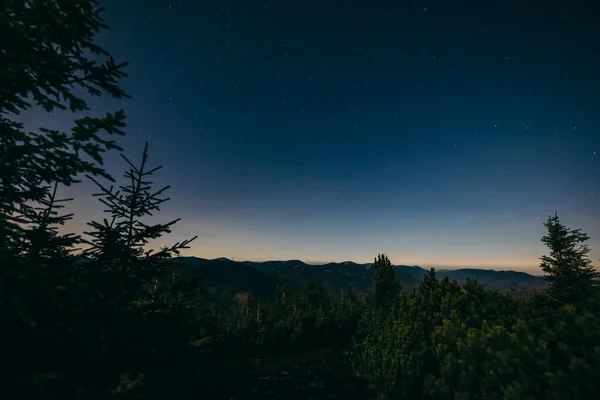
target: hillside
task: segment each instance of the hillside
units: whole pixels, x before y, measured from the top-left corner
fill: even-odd
[[[476,269],[459,269],[457,270],[442,270],[436,271],[437,275],[440,279],[447,276],[450,280],[455,280],[460,284],[464,284],[467,278],[475,279],[480,283],[486,287],[505,291],[511,290],[511,288],[518,290],[536,289],[546,286],[542,277],[531,275],[523,272],[513,271],[503,271]]]
[[[275,294],[280,272],[290,283],[300,286],[313,282],[325,287],[330,294],[337,295],[344,286],[359,296],[373,292],[373,271],[370,264],[360,264],[349,261],[319,265],[311,265],[298,260],[255,262],[248,261],[237,262],[224,258],[220,258],[212,260],[192,257],[181,257],[176,261],[188,265],[188,273],[192,276],[202,275],[211,296],[220,301],[229,301],[238,293],[249,293],[255,298],[271,299]],[[455,280],[460,284],[464,284],[467,278],[475,279],[486,287],[503,291],[514,289],[521,290],[540,288],[544,286],[543,279],[523,272],[470,269],[459,269],[455,270],[439,270],[435,272],[440,279],[447,277],[451,280]],[[423,267],[416,266],[396,265],[394,268],[398,281],[402,284],[404,291],[409,292],[419,284],[426,271]]]
[[[275,296],[278,281],[277,277],[238,262],[223,258],[210,260],[192,257],[182,257],[176,259],[176,262],[183,264],[190,278],[201,276],[211,299],[223,303],[231,302],[238,293],[247,293],[256,299],[272,300]]]

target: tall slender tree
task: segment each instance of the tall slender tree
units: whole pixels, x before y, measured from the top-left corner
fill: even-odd
[[[108,209],[104,211],[110,215],[109,219],[104,219],[102,223],[94,221],[87,224],[94,229],[86,233],[93,238],[85,241],[89,246],[83,253],[93,260],[86,266],[90,269],[100,270],[111,277],[109,288],[113,297],[130,296],[128,300],[139,299],[143,292],[150,292],[153,299],[162,290],[159,286],[172,284],[181,274],[170,260],[173,255],[178,255],[181,250],[186,248],[196,237],[164,247],[157,251],[144,248],[149,242],[171,232],[172,226],[178,222],[179,218],[163,224],[146,224],[142,218],[152,216],[168,198],[161,197],[169,186],[154,191],[149,178],[163,167],[147,168],[148,143],[146,142],[139,167],[134,166],[125,156],[120,155],[130,167],[124,174],[127,184],[116,189],[112,186],[106,187],[93,177],[87,176],[100,188],[99,199]]]
[[[383,309],[388,310],[392,309],[400,295],[401,291],[401,284],[396,280],[394,268],[389,259],[385,254],[379,254],[374,261],[373,267],[375,272],[374,279],[374,296],[375,304]]]
[[[579,229],[570,229],[560,222],[558,215],[555,211],[555,216],[550,216],[544,224],[548,233],[540,240],[549,248],[550,253],[541,257],[541,269],[548,274],[546,278],[549,283],[549,290],[552,298],[564,303],[573,303],[580,302],[597,292],[600,279],[600,273],[593,267],[588,255],[590,250],[586,243],[590,237]]]

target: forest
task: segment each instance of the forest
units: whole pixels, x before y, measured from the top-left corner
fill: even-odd
[[[554,212],[544,223],[547,254],[541,256],[540,269],[546,274],[547,288],[518,292],[492,290],[471,279],[461,285],[447,278],[439,279],[432,268],[412,291],[403,290],[395,275],[391,260],[384,254],[374,255],[374,292],[361,299],[347,289],[333,296],[317,283],[296,287],[280,274],[275,300],[253,300],[241,305],[221,305],[207,300],[202,276],[190,277],[185,265],[174,261],[196,238],[151,251],[147,243],[176,229],[178,220],[149,225],[146,218],[159,212],[168,188],[154,188],[151,179],[161,169],[148,163],[151,146],[146,142],[140,162],[122,155],[125,174],[116,180],[104,168],[103,159],[107,152],[121,152],[117,139],[125,134],[126,115],[123,109],[98,118],[88,114],[76,120],[70,132],[43,129],[31,133],[14,117],[32,108],[71,111],[79,116],[90,108],[80,92],[117,99],[129,97],[119,85],[127,64],[117,62],[94,41],[98,32],[107,28],[95,0],[22,1],[8,0],[0,12],[0,365],[0,399],[416,399],[463,400],[592,399],[600,393],[600,275],[589,260],[588,234],[565,226]],[[108,210],[79,235],[63,233],[59,228],[74,216],[64,210],[70,200],[59,197],[60,188],[78,184],[80,179],[90,180],[99,188],[97,198]]]

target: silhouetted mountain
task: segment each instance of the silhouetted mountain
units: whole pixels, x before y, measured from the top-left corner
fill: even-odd
[[[321,285],[326,288],[329,293],[337,295],[343,286],[358,294],[364,294],[372,291],[372,275],[368,269],[368,264],[342,263],[331,263],[323,265],[311,265],[303,263],[285,263],[271,273],[278,274],[281,270],[288,279],[301,285],[305,285],[311,282]]]
[[[394,269],[397,280],[401,283],[404,291],[408,292],[417,287],[423,278],[426,270],[418,266],[395,265]]]
[[[264,272],[270,273],[278,270],[282,268],[287,268],[292,267],[298,265],[308,265],[300,260],[290,260],[286,261],[273,261],[259,262],[245,261],[241,263],[255,268],[260,270]]]
[[[192,257],[179,257],[175,259],[178,263],[190,264],[197,265],[211,264],[225,262],[231,262],[232,260],[223,257],[214,259],[209,259],[199,258],[191,256]]]
[[[311,282],[324,286],[330,294],[337,295],[343,287],[349,289],[359,295],[373,292],[373,275],[372,264],[360,264],[350,261],[320,265],[311,265],[298,260],[255,262],[249,261],[237,262],[224,258],[210,260],[192,257],[181,257],[176,260],[187,265],[190,276],[203,275],[205,284],[212,296],[222,302],[230,301],[237,293],[248,293],[254,298],[274,298],[280,271],[292,285],[303,286]],[[523,272],[474,269],[459,269],[455,270],[435,270],[439,279],[446,277],[463,285],[467,278],[475,279],[486,287],[506,291],[512,288],[519,290],[540,288],[544,286],[544,279]],[[403,290],[408,292],[417,287],[427,270],[418,266],[396,265],[394,268],[398,281],[402,284]]]
[[[484,286],[504,291],[511,290],[511,288],[518,290],[542,288],[545,284],[543,278],[522,272],[512,271],[503,271],[476,269],[460,269],[456,270],[443,270],[435,271],[440,278],[447,276],[450,280],[455,280],[460,284],[464,284],[467,278],[475,279]]]
[[[360,264],[350,261],[346,261],[338,263],[334,262],[322,265],[312,265],[297,261],[291,262],[285,262],[279,262],[279,266],[274,270],[274,264],[271,264],[271,274],[278,274],[278,271],[283,271],[289,280],[305,285],[310,282],[320,284],[326,288],[331,294],[338,294],[343,286],[360,295],[373,292],[373,271],[370,263]],[[402,283],[404,290],[408,291],[417,286],[422,279],[425,272],[423,268],[416,266],[398,265],[394,267],[398,280]]]
[[[231,302],[238,293],[247,293],[255,299],[261,298],[270,300],[275,297],[278,280],[276,276],[271,275],[250,266],[224,258],[220,258],[212,260],[192,257],[181,257],[174,260],[177,262],[185,265],[189,277],[193,277],[202,276],[204,284],[210,297],[214,300],[224,304]]]

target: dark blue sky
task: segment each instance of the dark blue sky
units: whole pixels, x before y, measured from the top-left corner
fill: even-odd
[[[98,39],[117,59],[131,62],[123,85],[133,98],[126,101],[93,100],[91,104],[100,113],[123,106],[128,114],[128,136],[121,141],[128,154],[138,158],[145,140],[150,141],[150,159],[165,166],[157,182],[173,184],[164,216],[184,217],[168,242],[196,234],[200,236],[188,254],[211,258],[221,256],[254,260],[299,258],[308,261],[369,261],[379,252],[386,252],[395,263],[441,266],[502,267],[534,271],[545,248],[540,242],[545,218],[556,210],[567,225],[590,233],[594,260],[600,257],[600,82],[599,29],[595,28],[593,3],[567,2],[561,8],[547,2],[505,1],[471,2],[313,1],[106,1],[105,21],[111,26]],[[87,196],[76,205],[80,223],[94,216]],[[68,118],[31,115],[35,122],[65,124]],[[93,191],[84,184],[74,191],[80,197]],[[111,171],[121,171],[122,163],[110,165]]]

